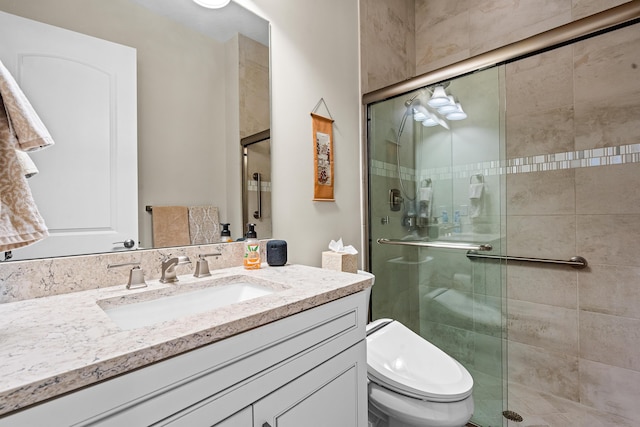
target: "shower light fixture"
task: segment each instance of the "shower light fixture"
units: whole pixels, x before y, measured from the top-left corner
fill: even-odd
[[[221,8],[229,4],[230,0],[193,0],[195,3],[203,7],[211,9],[216,9]]]
[[[435,87],[431,98],[428,102],[429,107],[437,108],[449,104],[450,101],[443,86],[439,85]]]
[[[446,115],[445,118],[448,120],[456,121],[457,120],[462,120],[467,118],[467,114],[463,111],[460,103],[457,103],[456,106],[457,107],[455,111]]]
[[[448,104],[442,106],[437,109],[438,113],[445,116],[450,113],[457,111],[457,106],[454,97],[451,95],[449,95],[448,98],[449,101]]]
[[[417,105],[413,107],[413,117],[415,121],[419,121],[421,122],[427,119],[430,115],[430,114],[423,105]]]
[[[423,122],[422,120],[422,125],[426,127],[431,127],[436,126],[440,124],[437,118],[430,114]]]

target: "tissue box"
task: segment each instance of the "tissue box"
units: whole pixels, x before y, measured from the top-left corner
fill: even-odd
[[[339,271],[353,273],[357,273],[357,254],[350,254],[331,251],[323,251],[322,254],[322,268]]]

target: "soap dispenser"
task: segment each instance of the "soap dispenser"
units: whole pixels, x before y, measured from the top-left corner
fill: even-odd
[[[255,224],[247,224],[248,228],[246,235],[245,245],[244,266],[245,269],[259,269],[261,264],[259,243],[257,239],[257,234],[255,230]]]
[[[232,242],[231,234],[229,228],[230,224],[228,223],[221,223],[222,228],[221,233],[220,242],[223,243]]]

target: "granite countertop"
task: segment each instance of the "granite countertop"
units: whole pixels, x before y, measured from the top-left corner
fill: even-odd
[[[212,277],[196,278],[190,275],[180,276],[178,284],[162,284],[157,280],[148,280],[149,287],[137,290],[128,290],[122,285],[27,300],[0,305],[0,317],[2,324],[0,331],[0,416],[56,396],[237,334],[371,287],[371,280],[364,276],[299,265],[288,265],[284,267],[269,267],[265,264],[260,270],[245,270],[241,266],[212,271]],[[146,295],[177,287],[196,287],[213,280],[220,284],[231,281],[239,275],[244,275],[253,280],[264,281],[276,291],[272,294],[198,314],[183,317],[129,330],[122,330],[102,309],[127,301],[144,300]]]

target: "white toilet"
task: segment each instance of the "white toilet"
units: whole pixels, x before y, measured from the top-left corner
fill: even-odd
[[[367,325],[367,346],[369,421],[369,427],[462,427],[470,420],[474,410],[474,404],[472,395],[473,379],[467,370],[453,358],[397,321],[389,319],[379,319]],[[359,272],[371,276],[369,272]]]

